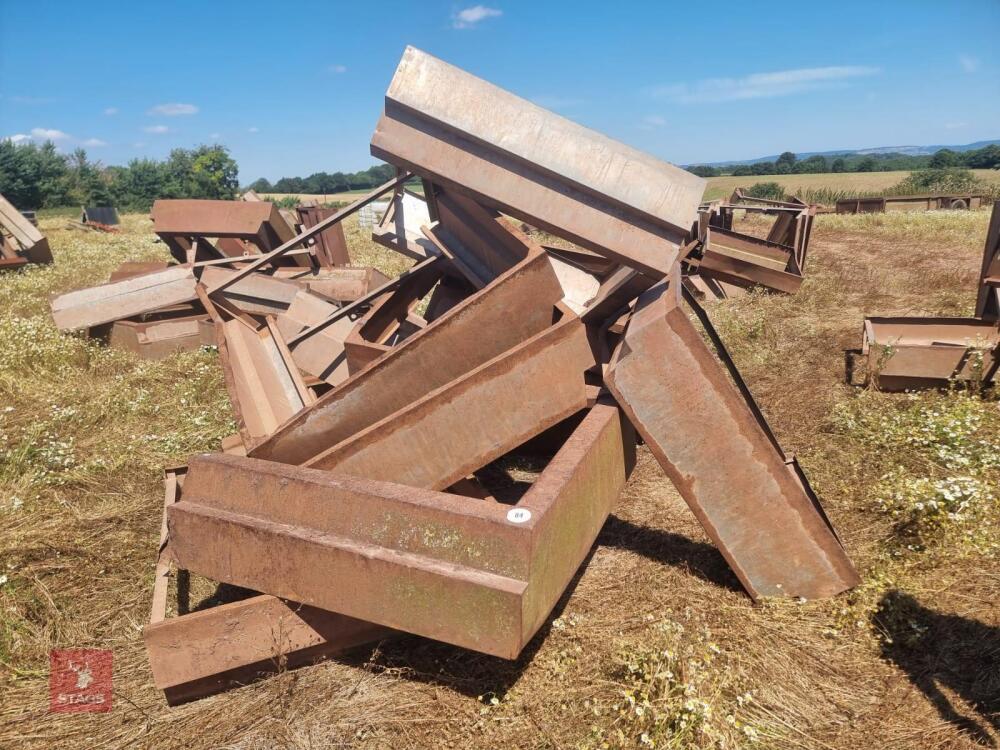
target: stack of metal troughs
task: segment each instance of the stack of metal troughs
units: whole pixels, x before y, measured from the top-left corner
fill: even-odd
[[[298,332],[302,318],[320,317],[369,293],[389,280],[375,269],[351,267],[342,226],[337,224],[314,236],[302,248],[275,255],[267,264],[249,267],[295,237],[297,228],[309,226],[335,210],[300,206],[297,217],[247,193],[243,201],[203,200],[159,200],[153,205],[154,230],[170,250],[174,262],[126,262],[113,272],[108,283],[58,296],[51,302],[55,323],[61,330],[87,329],[92,337],[102,337],[147,359],[159,359],[174,352],[216,344],[216,329],[232,331],[227,345],[225,336],[219,341],[230,387],[246,388],[246,382],[264,378],[292,379],[301,392],[299,401],[309,398],[309,389],[338,384],[347,373],[335,373],[331,361],[318,361],[307,349],[275,352],[278,340],[257,332],[246,348],[231,340],[239,335],[230,321],[242,321],[249,332],[277,327]],[[276,375],[245,373],[254,357],[272,358]],[[253,421],[257,406],[246,404],[246,418]],[[264,436],[268,431],[254,425],[252,433]],[[324,355],[336,360],[335,352]]]
[[[699,211],[697,228],[693,233],[698,242],[684,262],[685,284],[698,297],[723,298],[740,294],[749,287],[780,293],[795,294],[803,282],[808,247],[816,206],[807,204],[794,196],[787,200],[773,200],[749,196],[737,187],[728,203],[717,201],[701,205]],[[741,211],[746,214],[774,218],[765,238],[734,230],[735,215]]]
[[[984,249],[974,317],[869,317],[864,320],[861,349],[847,352],[847,382],[855,380],[855,361],[859,355],[864,358],[864,381],[888,392],[940,387],[953,383],[967,385],[971,383],[988,384],[994,382],[1000,365],[1000,200],[994,204]]]
[[[20,268],[28,264],[51,264],[53,260],[47,239],[40,233],[34,220],[28,218],[0,194],[0,270]]]
[[[213,259],[199,260],[206,228],[167,228],[156,209],[157,232],[170,237],[183,264],[124,282],[147,287],[156,280],[159,306],[200,302],[212,317],[242,434],[221,453],[193,456],[186,467],[167,470],[164,527],[151,622],[143,632],[155,680],[170,702],[188,700],[250,679],[280,663],[292,667],[404,632],[513,660],[542,626],[585,558],[633,469],[637,434],[644,440],[752,597],[829,597],[858,584],[857,574],[795,459],[783,452],[701,307],[682,285],[681,265],[698,242],[692,236],[704,187],[703,179],[564,119],[410,47],[393,77],[371,145],[372,154],[398,167],[397,178],[292,237],[281,235],[237,271]],[[306,243],[387,193],[392,201],[373,237],[415,261],[404,274],[335,304],[311,287],[285,287],[311,270],[277,265]],[[260,593],[196,612],[165,618],[171,567]],[[519,451],[544,454],[548,461],[520,495],[493,483],[499,466]],[[716,351],[689,316],[685,305],[699,318]],[[321,396],[301,374],[324,380]]]

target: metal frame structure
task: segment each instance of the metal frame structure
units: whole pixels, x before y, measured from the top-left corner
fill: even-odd
[[[993,382],[1000,365],[1000,200],[994,204],[985,243],[976,300],[975,318],[898,317],[869,317],[864,319],[861,349],[846,352],[847,380],[853,383],[858,357],[865,359],[865,374],[860,384],[872,384],[885,391],[940,387],[952,382]]]

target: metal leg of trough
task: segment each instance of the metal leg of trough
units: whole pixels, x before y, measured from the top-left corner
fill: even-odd
[[[315,662],[360,646],[394,636],[395,632],[381,626],[270,596],[261,595],[149,624],[143,629],[143,636],[156,687],[164,692],[168,703],[172,705],[192,700],[252,681],[260,675]]]
[[[741,380],[732,383],[680,305],[679,280],[676,273],[641,296],[606,376],[607,385],[751,596],[801,596],[809,598],[831,596],[859,583],[859,576],[793,463],[785,456]]]

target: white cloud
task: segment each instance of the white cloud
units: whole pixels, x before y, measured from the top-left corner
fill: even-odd
[[[32,138],[39,140],[49,140],[53,141],[66,140],[71,139],[70,135],[57,129],[37,128],[33,128],[31,131]]]
[[[665,126],[667,122],[665,118],[659,115],[645,115],[642,119],[638,126],[641,130],[651,130]]]
[[[974,73],[979,69],[980,63],[978,59],[966,54],[961,54],[958,59],[963,70],[968,73]]]
[[[32,128],[29,134],[20,133],[3,138],[3,140],[9,140],[15,143],[19,143],[33,140],[40,142],[46,141],[74,143],[78,143],[83,146],[96,147],[109,145],[105,142],[96,138],[91,138],[84,140],[80,140],[65,132],[57,129],[49,128]]]
[[[103,114],[107,116],[113,116],[119,113],[118,108],[114,107],[108,107],[103,110]]]
[[[209,133],[209,138],[213,140],[217,140],[221,137],[219,133],[211,133],[210,135]]]
[[[480,22],[485,19],[493,17],[500,17],[503,13],[501,10],[480,5],[476,5],[459,11],[452,16],[452,27],[458,29],[473,28]]]
[[[149,110],[147,114],[154,115],[170,116],[193,115],[199,112],[199,108],[195,105],[183,103],[167,103],[154,106]]]
[[[169,128],[164,125],[153,125],[151,126],[147,126],[143,128],[144,132],[152,134],[164,134],[169,132]]]
[[[753,74],[740,78],[715,78],[698,81],[692,84],[673,84],[653,87],[647,91],[655,99],[668,99],[681,103],[716,102],[778,97],[818,90],[845,87],[849,79],[872,76],[881,72],[879,68],[864,66],[829,66],[817,68],[806,68]]]
[[[136,149],[141,149],[145,147],[147,143],[143,142],[136,142],[132,144],[132,147]]]
[[[346,65],[337,64],[327,66],[328,72],[336,74],[341,74],[346,73],[348,69]]]
[[[254,126],[247,128],[247,132],[251,133],[255,133],[259,132],[259,128],[255,126]]]
[[[947,129],[951,130],[955,129],[959,129],[967,127],[967,122],[947,122],[944,127]]]

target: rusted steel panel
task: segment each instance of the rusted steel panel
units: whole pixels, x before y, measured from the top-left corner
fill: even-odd
[[[156,310],[162,307],[193,301],[197,296],[195,275],[190,267],[175,266],[160,271],[71,292],[58,296],[52,300],[51,305],[55,325],[63,331],[94,326]]]
[[[788,294],[796,294],[804,279],[799,275],[768,267],[760,263],[748,260],[746,256],[740,258],[718,252],[706,247],[698,264],[698,273],[703,276],[743,287],[760,286]]]
[[[266,253],[291,240],[295,234],[291,226],[274,204],[267,202],[251,202],[216,200],[171,199],[154,201],[151,214],[154,224],[154,231],[164,240],[174,257],[181,262],[219,255],[237,258],[253,253],[254,249]],[[289,255],[281,259],[281,263],[302,266],[312,265],[309,255]],[[217,241],[213,245],[208,238],[213,238]]]
[[[317,295],[339,302],[352,302],[387,283],[389,279],[375,268],[365,267],[339,267],[330,269],[301,269],[279,268],[274,271],[273,278],[293,281]]]
[[[841,214],[874,213],[880,213],[885,211],[886,205],[886,198],[867,198],[865,199],[844,199],[836,201],[836,213]]]
[[[860,580],[839,541],[762,425],[678,304],[678,279],[661,282],[640,297],[623,339],[608,370],[605,382],[751,596],[800,596],[811,598],[830,596],[856,585]]]
[[[301,370],[335,386],[348,379],[349,371],[346,355],[345,342],[357,324],[358,316],[345,316],[318,333],[291,347],[290,352],[295,365]],[[287,312],[277,317],[276,323],[285,340],[290,340],[301,331],[324,320],[337,310],[337,306],[301,289],[292,302]]]
[[[307,461],[305,466],[434,489],[445,488],[585,407],[588,401],[583,372],[596,364],[584,323],[570,313],[564,320],[516,347]]]
[[[283,336],[287,340],[307,328],[327,318],[338,309],[337,305],[303,288],[299,288],[296,292],[286,310],[276,316],[277,324]]]
[[[469,198],[453,192],[437,189],[435,193],[440,229],[444,232],[446,244],[448,238],[453,238],[455,246],[465,251],[462,260],[473,268],[479,277],[487,283],[520,262],[532,252],[541,252],[542,248],[533,240],[493,210],[485,208]]]
[[[743,288],[760,287],[793,295],[801,285],[815,207],[795,204],[736,205],[713,202],[702,206],[696,232],[699,246],[684,266],[692,277],[696,275],[711,283],[701,284],[700,292],[717,297],[730,296],[723,284]],[[771,216],[776,218],[765,239],[732,230],[734,213],[738,210]]]
[[[976,307],[976,317],[994,321],[1000,319],[1000,201],[996,201],[993,206],[985,244]]]
[[[216,346],[216,340],[214,326],[209,315],[195,315],[151,321],[121,320],[114,323],[111,329],[109,342],[111,346],[125,349],[131,351],[143,359],[158,360],[180,351],[189,351],[205,346]]]
[[[650,288],[653,283],[650,279],[626,267],[620,267],[603,281],[593,299],[588,302],[587,308],[582,315],[583,319],[590,324],[598,324],[602,323],[613,315],[620,313],[622,309],[643,292]]]
[[[391,345],[399,342],[401,329],[419,302],[426,296],[442,277],[442,270],[436,263],[407,277],[394,289],[373,302],[368,312],[360,319],[351,335],[347,338],[347,343]]]
[[[300,411],[311,400],[296,368],[276,339],[280,335],[275,327],[265,326],[256,332],[239,320],[229,320],[216,323],[219,352],[226,384],[244,443],[250,448],[272,433],[276,427]]]
[[[224,581],[279,593],[293,591],[300,600],[334,611],[510,659],[516,657],[546,619],[585,556],[618,497],[632,466],[632,437],[615,406],[601,404],[593,408],[516,507],[487,502],[473,502],[455,495],[250,459],[213,455],[193,459],[182,501],[170,509],[169,529],[179,565]]]
[[[429,322],[433,322],[470,296],[477,290],[462,279],[445,276],[439,283],[432,293],[423,317]]]
[[[164,270],[170,267],[170,263],[163,261],[125,261],[119,265],[117,269],[110,274],[109,281],[112,282],[146,274]]]
[[[345,382],[279,428],[271,437],[251,451],[252,456],[299,465],[353,435],[549,327],[553,318],[553,309],[564,294],[546,257],[540,254],[531,258],[497,279],[493,284],[454,307],[432,323],[403,342],[370,368]]]
[[[449,188],[656,277],[666,275],[677,256],[677,251],[695,218],[706,181],[672,165],[578,125],[411,47],[406,50],[385,98],[385,111],[372,138],[371,154],[418,173]]]
[[[733,204],[743,203],[774,207],[796,208],[807,207],[806,203],[796,196],[790,196],[785,200],[777,200],[761,198],[747,195],[744,188],[737,187],[731,195],[729,201]]]
[[[794,249],[790,246],[784,246],[748,235],[715,227],[709,227],[707,235],[707,246],[721,254],[726,254],[738,258],[746,258],[760,265],[778,270],[785,270]]]
[[[318,661],[394,635],[390,629],[343,615],[264,595],[218,606],[147,625],[142,632],[156,687],[164,691],[168,704],[175,705],[246,683],[261,675]]]
[[[238,276],[234,277],[221,286],[211,288],[208,294],[213,295],[224,290],[229,285],[244,277],[249,276],[265,266],[274,266],[286,255],[290,254],[294,249],[373,202],[382,195],[405,183],[412,176],[408,173],[401,173],[349,205],[340,209],[334,214],[320,221],[312,227],[304,230],[265,255],[252,261],[240,270]]]
[[[271,314],[276,315],[286,311],[301,288],[299,284],[292,281],[261,274],[256,274],[242,279],[228,287],[218,294],[245,313],[262,316]],[[200,282],[210,288],[221,284],[236,275],[238,271],[209,266],[201,270]]]
[[[315,241],[317,249],[317,257],[323,267],[348,266],[351,261],[342,223],[338,223],[316,236]],[[297,210],[303,228],[310,228],[324,219],[328,218],[336,213],[337,209],[323,208],[316,206],[299,206]]]
[[[537,519],[532,529],[531,576],[523,608],[523,645],[542,626],[585,558],[607,518],[617,504],[621,492],[634,467],[636,439],[633,427],[614,403],[598,402],[589,412],[516,507],[532,513]]]
[[[889,391],[944,386],[951,380],[991,379],[998,365],[997,348],[1000,343],[1000,331],[994,323],[973,318],[907,318],[874,317],[864,319],[862,354],[867,358],[867,373],[880,389]]]
[[[289,240],[293,234],[273,203],[216,200],[171,199],[155,201],[151,213],[154,224],[154,231],[161,236],[210,237],[215,238],[228,237],[250,240],[259,246],[262,251],[270,250]]]
[[[46,264],[54,261],[46,238],[42,235],[38,228],[0,194],[0,245],[13,250],[16,255],[26,263]],[[8,265],[12,267],[17,259],[7,257]]]

